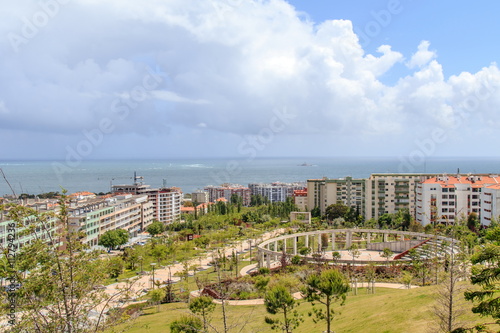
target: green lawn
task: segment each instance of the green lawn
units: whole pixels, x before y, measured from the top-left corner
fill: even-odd
[[[335,332],[394,333],[414,333],[437,331],[433,328],[433,317],[432,308],[437,287],[433,286],[408,290],[384,289],[378,288],[375,294],[366,294],[365,289],[359,289],[357,296],[348,296],[345,306],[340,307],[336,304],[335,309],[340,311],[332,322],[332,326]],[[187,304],[179,303],[162,305],[158,314],[155,307],[146,309],[145,314],[126,327],[124,325],[117,327],[116,332],[125,329],[125,333],[152,332],[169,332],[169,326],[172,321],[184,314],[188,314]],[[230,332],[272,332],[269,325],[264,323],[264,318],[267,314],[263,305],[255,306],[228,306],[227,311],[230,325],[237,327],[245,326],[243,330],[233,328]],[[308,315],[312,305],[303,301],[298,308],[299,312],[304,314],[304,321],[295,332],[323,332],[327,325],[323,322],[315,324]],[[212,323],[222,332],[221,306],[217,304]],[[468,311],[464,319],[471,322],[489,321],[483,320]]]

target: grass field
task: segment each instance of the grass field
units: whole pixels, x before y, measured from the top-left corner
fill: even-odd
[[[346,303],[342,308],[335,304],[335,310],[340,312],[335,317],[332,323],[333,330],[337,333],[345,332],[382,333],[418,333],[437,332],[434,323],[432,308],[435,302],[436,286],[405,290],[378,288],[375,294],[367,294],[364,289],[359,289],[358,294],[348,296]],[[185,303],[163,304],[158,313],[155,307],[145,309],[145,314],[131,323],[117,327],[115,331],[125,329],[125,333],[152,332],[169,332],[169,324],[180,316],[189,312]],[[230,332],[273,332],[264,321],[264,317],[268,316],[263,305],[254,306],[228,306],[227,311],[230,325],[234,327]],[[311,309],[311,303],[301,302],[297,309],[304,315],[304,321],[294,332],[322,333],[326,328],[325,322],[315,323],[308,315]],[[218,304],[213,315],[212,324],[217,327],[218,332],[222,331],[221,306]],[[480,318],[470,312],[470,305],[466,303],[467,311],[463,319],[470,325],[471,323],[489,321]]]

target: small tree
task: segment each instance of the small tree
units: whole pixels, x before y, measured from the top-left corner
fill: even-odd
[[[157,305],[157,312],[159,312],[160,302],[164,299],[166,295],[166,291],[163,289],[158,289],[160,288],[156,289],[153,289],[149,291],[149,295],[151,299],[152,302]]]
[[[386,262],[387,264],[390,258],[393,254],[393,251],[389,248],[384,248],[381,254],[380,255],[381,257],[386,258]]]
[[[161,234],[165,231],[165,226],[162,222],[158,221],[153,221],[146,229],[146,230],[150,235],[154,237],[155,236]]]
[[[319,274],[313,274],[308,277],[305,282],[305,286],[302,291],[305,299],[313,304],[313,311],[315,315],[315,322],[321,320],[325,320],[327,324],[327,333],[333,332],[331,329],[331,323],[334,313],[332,306],[336,301],[340,301],[340,305],[343,305],[345,301],[347,293],[350,289],[349,283],[345,276],[341,272],[336,269],[331,269],[323,271]],[[325,306],[325,311],[314,307],[315,303],[313,302],[319,302]]]
[[[197,315],[201,315],[203,322],[203,328],[206,333],[208,331],[208,327],[210,320],[209,316],[213,312],[215,308],[215,304],[213,302],[212,298],[205,296],[201,296],[195,298],[190,301],[189,307],[190,311]]]
[[[290,333],[299,326],[301,319],[297,311],[293,310],[296,304],[296,301],[286,287],[280,285],[276,285],[269,290],[265,295],[264,302],[267,312],[271,314],[283,313],[283,321],[266,317],[265,322],[271,325],[272,329],[280,331],[282,330],[287,333]]]

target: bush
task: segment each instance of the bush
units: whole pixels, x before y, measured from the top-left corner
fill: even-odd
[[[270,269],[266,267],[262,267],[259,269],[259,273],[263,275],[271,274],[270,273]]]

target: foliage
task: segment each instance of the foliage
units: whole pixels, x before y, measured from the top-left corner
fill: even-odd
[[[271,324],[272,329],[289,333],[299,326],[301,318],[296,310],[293,310],[296,304],[295,300],[291,294],[285,286],[277,285],[270,289],[265,295],[264,302],[267,312],[271,314],[276,314],[283,311],[283,321],[266,318],[266,323]]]
[[[389,248],[384,248],[381,254],[380,255],[381,257],[386,258],[386,261],[389,261],[390,257],[393,255],[393,251]]]
[[[337,203],[328,206],[325,211],[326,218],[330,221],[332,221],[337,218],[345,218],[346,215],[349,211],[349,207],[341,203]]]
[[[327,324],[327,332],[332,332],[331,327],[331,323],[334,313],[332,306],[336,301],[340,301],[340,305],[343,305],[345,301],[347,293],[350,289],[349,283],[344,275],[338,269],[327,269],[318,274],[318,273],[311,274],[305,281],[305,286],[302,291],[305,299],[313,304],[313,310],[316,320],[325,320]],[[325,310],[314,308],[315,301],[325,305]]]
[[[153,221],[146,229],[146,230],[151,236],[155,236],[161,234],[165,231],[165,226],[162,222],[158,221]]]
[[[215,308],[215,304],[213,302],[212,298],[205,296],[201,296],[195,298],[190,301],[189,307],[190,311],[197,315],[201,316],[203,320],[203,328],[205,332],[207,331],[209,322],[209,315],[213,312]]]
[[[129,239],[129,235],[127,231],[123,229],[113,229],[115,230],[110,230],[106,231],[103,235],[100,236],[99,240],[98,245],[105,247],[111,250],[119,246],[123,245],[127,243]]]
[[[34,238],[30,243],[26,243],[16,254],[16,258],[11,270],[12,277],[22,286],[12,295],[16,300],[17,317],[15,324],[7,332],[77,332],[81,333],[101,331],[120,320],[120,316],[104,316],[111,302],[130,292],[130,285],[111,296],[107,294],[100,288],[106,279],[105,263],[98,258],[100,252],[90,251],[80,242],[81,234],[70,230],[65,190],[60,200],[57,213],[39,212],[27,207],[14,206],[9,210],[8,217],[16,222],[18,231],[31,234]],[[90,317],[89,313],[94,313],[95,317]]]
[[[485,247],[480,249],[477,253],[472,256],[471,261],[476,266],[473,266],[471,280],[472,283],[481,287],[481,290],[465,291],[465,298],[475,304],[471,311],[478,313],[484,316],[490,316],[495,319],[500,319],[500,290],[499,286],[500,276],[500,246],[493,244],[487,244]]]
[[[113,257],[108,260],[107,265],[107,271],[109,275],[110,278],[116,278],[121,274],[123,273],[124,267],[124,263],[121,257]]]
[[[154,304],[157,304],[157,311],[159,311],[159,305],[161,301],[165,298],[166,294],[166,293],[165,289],[156,288],[158,289],[153,289],[148,292],[148,294]]]
[[[170,333],[199,333],[203,329],[203,325],[202,320],[194,316],[189,316],[183,315],[178,319],[172,322],[170,326]]]

